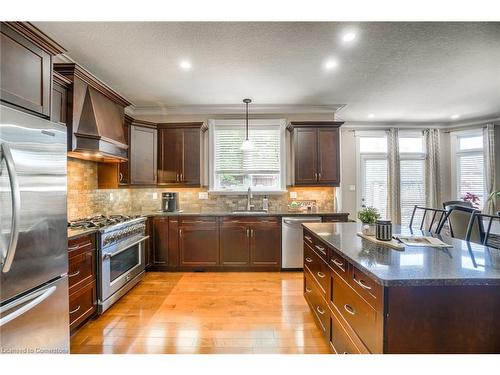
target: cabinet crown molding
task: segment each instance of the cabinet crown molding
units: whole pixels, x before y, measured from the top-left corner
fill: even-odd
[[[6,25],[25,37],[35,43],[46,52],[51,55],[57,55],[66,52],[64,48],[43,32],[31,23],[27,22],[2,22],[2,26]]]

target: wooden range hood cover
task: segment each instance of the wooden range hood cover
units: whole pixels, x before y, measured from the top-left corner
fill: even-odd
[[[57,72],[71,79],[72,85],[70,92],[71,99],[69,111],[70,115],[68,134],[68,149],[70,157],[107,162],[118,162],[127,160],[128,150],[124,133],[123,123],[124,119],[124,108],[131,104],[110,88],[76,64],[55,64],[54,67]]]

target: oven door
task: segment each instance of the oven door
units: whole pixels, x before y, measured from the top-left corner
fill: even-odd
[[[145,252],[144,241],[150,236],[142,236],[138,239],[132,240],[127,243],[119,244],[103,250],[101,256],[101,285],[100,298],[101,302],[106,300],[124,286],[131,280],[145,269]]]

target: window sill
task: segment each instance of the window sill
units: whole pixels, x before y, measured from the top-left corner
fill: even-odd
[[[246,191],[239,191],[217,190],[208,190],[209,195],[210,194],[219,195],[246,195],[249,193]],[[251,194],[255,196],[260,195],[282,195],[288,193],[288,191],[287,190],[271,191],[257,191],[251,190]]]

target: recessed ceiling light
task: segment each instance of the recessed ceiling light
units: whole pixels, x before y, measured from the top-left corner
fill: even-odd
[[[184,70],[190,70],[192,67],[192,65],[190,61],[186,60],[182,60],[179,64],[180,68]]]
[[[342,36],[342,40],[347,43],[350,42],[351,42],[356,38],[356,34],[352,32],[347,32]]]
[[[372,113],[371,112],[368,116],[368,118],[373,118],[376,116]]]
[[[450,115],[451,119],[456,119],[460,118],[460,115],[456,114],[455,114],[451,116]]]
[[[338,67],[338,63],[337,60],[333,59],[329,59],[324,62],[324,67],[326,70],[330,70],[334,69]]]

